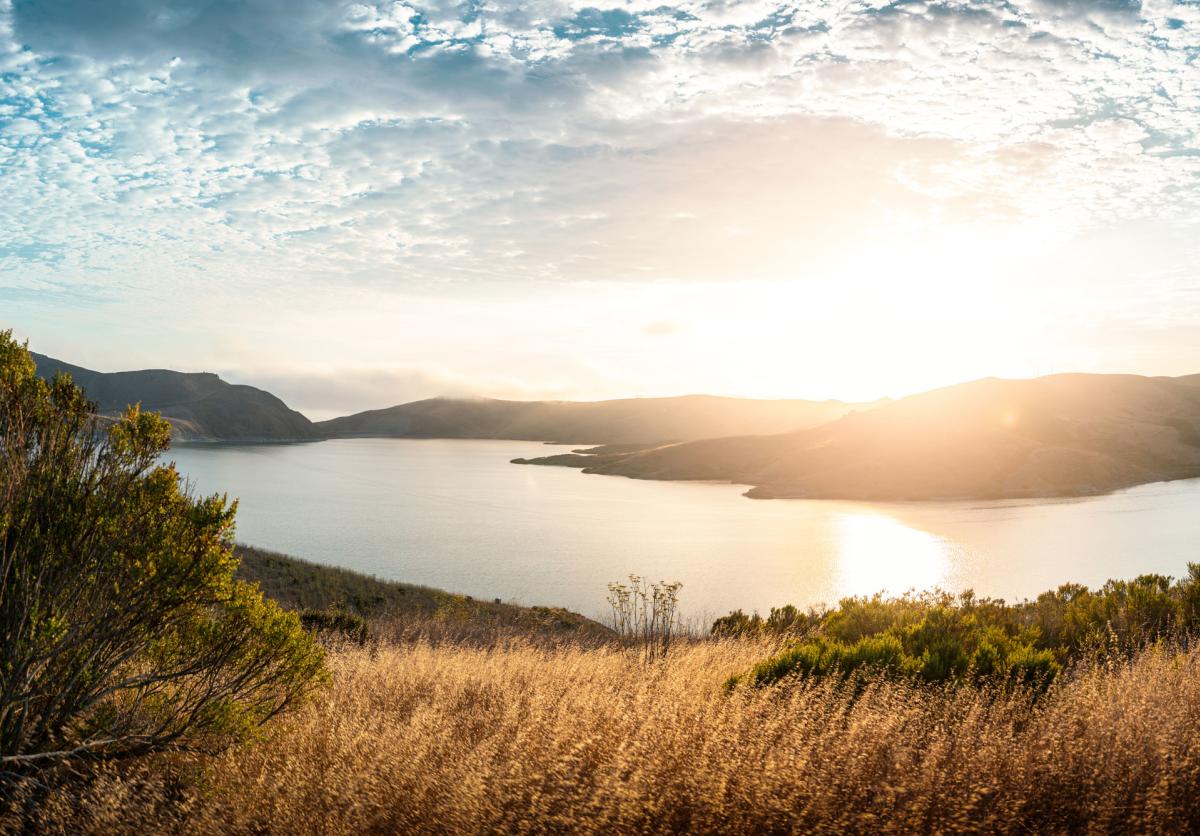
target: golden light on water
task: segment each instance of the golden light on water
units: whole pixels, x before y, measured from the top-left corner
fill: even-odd
[[[944,540],[931,534],[907,526],[893,518],[879,512],[838,512],[834,523],[837,540],[838,588],[848,595],[869,595],[882,591],[889,594],[899,594],[911,589],[930,589],[937,586],[945,586],[950,567],[950,545]]]

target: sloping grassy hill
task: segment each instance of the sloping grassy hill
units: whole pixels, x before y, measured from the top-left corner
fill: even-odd
[[[569,610],[555,607],[526,607],[494,601],[484,601],[427,587],[384,580],[345,569],[318,564],[278,553],[239,544],[237,551],[241,564],[237,573],[240,578],[258,583],[264,594],[291,610],[336,610],[372,619],[377,622],[439,620],[446,626],[473,632],[501,629],[541,635],[553,634],[583,638],[606,638],[611,635],[608,628]]]
[[[869,409],[873,404],[854,404],[837,401],[757,400],[696,395],[670,398],[645,398],[590,402],[540,401],[435,398],[320,422],[315,425],[328,435],[338,437],[369,436],[429,438],[488,438],[572,443],[621,444],[687,440],[740,433],[776,433],[811,427],[839,418],[856,409]]]
[[[1200,381],[1197,376],[1180,378],[1071,374],[1024,380],[984,379],[916,395],[809,430],[786,434],[709,439],[630,452],[597,451],[594,455],[568,455],[522,462],[584,467],[589,472],[653,479],[721,480],[754,485],[748,496],[872,499],[998,498],[1094,494],[1145,482],[1200,476]]]
[[[47,378],[59,371],[69,373],[90,399],[97,402],[102,415],[115,415],[131,404],[140,403],[143,410],[158,412],[169,420],[177,439],[192,441],[264,441],[311,440],[320,437],[311,422],[272,394],[250,386],[229,384],[213,373],[186,373],[161,369],[107,373],[93,371],[34,353],[38,374]]]

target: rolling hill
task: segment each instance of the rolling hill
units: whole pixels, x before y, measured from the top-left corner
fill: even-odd
[[[719,480],[751,485],[748,496],[891,500],[965,498],[1043,497],[1100,493],[1145,482],[1200,476],[1200,376],[1173,378],[1120,375],[1066,374],[1027,380],[983,379],[915,395],[803,431],[769,435],[742,435],[666,445],[631,451],[600,450],[516,462],[584,467],[585,472],[667,480]]]
[[[587,444],[623,445],[699,439],[736,433],[763,434],[789,431],[818,425],[873,405],[835,401],[757,400],[697,395],[665,398],[645,398],[587,402],[434,398],[316,423],[317,427],[330,437],[483,438]]]
[[[641,445],[744,433],[775,433],[815,426],[872,405],[834,401],[758,400],[705,396],[630,399],[592,402],[542,401],[511,401],[477,398],[434,398],[314,423],[268,392],[250,386],[229,384],[213,373],[187,373],[162,369],[103,373],[34,353],[40,376],[48,377],[59,371],[68,372],[107,417],[116,414],[129,404],[141,402],[142,408],[159,412],[170,421],[177,441],[290,441],[358,437],[507,439],[585,444]]]
[[[47,378],[59,371],[68,372],[92,401],[97,401],[101,415],[113,416],[130,404],[140,403],[144,410],[159,412],[170,421],[176,441],[284,441],[315,440],[321,437],[310,421],[270,393],[250,386],[229,384],[213,373],[188,373],[159,369],[106,373],[90,370],[34,353],[38,374]]]

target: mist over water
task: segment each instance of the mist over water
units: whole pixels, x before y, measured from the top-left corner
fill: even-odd
[[[1188,560],[1200,560],[1200,480],[1150,484],[1108,496],[1069,500],[924,503],[878,503],[744,499],[740,486],[642,481],[587,475],[565,468],[511,465],[510,458],[546,454],[547,446],[526,442],[442,440],[351,439],[293,445],[182,445],[167,454],[200,493],[224,492],[239,498],[237,540],[315,561],[479,597],[567,607],[593,616],[603,612],[607,583],[637,572],[652,579],[681,580],[684,616],[702,620],[738,608],[766,612],[772,605],[832,603],[844,595],[939,587],[1011,599],[1033,595],[1067,581],[1096,585],[1109,578],[1152,572],[1181,575]]]

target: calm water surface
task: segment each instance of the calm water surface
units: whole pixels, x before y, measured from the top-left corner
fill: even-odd
[[[736,608],[765,611],[775,605],[833,602],[843,595],[939,586],[1008,598],[1027,597],[1067,581],[1093,584],[1146,572],[1182,575],[1187,560],[1200,561],[1200,479],[1148,485],[1104,497],[1038,502],[869,503],[796,500],[748,501],[739,486],[641,481],[583,474],[573,469],[508,464],[513,457],[545,454],[547,447],[535,443],[496,441],[353,439],[294,445],[179,445],[168,455],[201,493],[225,492],[240,499],[237,540],[320,562],[486,598],[565,606],[594,616],[603,610],[607,583],[635,572],[652,578],[682,581],[684,614],[698,620]]]

